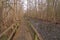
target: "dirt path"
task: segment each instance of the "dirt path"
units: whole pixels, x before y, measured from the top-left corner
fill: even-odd
[[[32,40],[31,33],[30,35],[29,29],[28,29],[24,19],[22,19],[21,22],[20,26],[15,35],[13,39],[14,40]]]

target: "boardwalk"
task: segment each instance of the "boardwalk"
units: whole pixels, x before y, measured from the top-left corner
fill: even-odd
[[[21,22],[20,26],[15,35],[13,39],[14,40],[32,40],[32,38],[28,28],[27,27],[25,20],[23,20],[25,19],[21,20]]]

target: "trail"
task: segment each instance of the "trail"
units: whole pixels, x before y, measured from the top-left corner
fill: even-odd
[[[32,38],[28,28],[26,23],[24,19],[22,17],[21,22],[21,23],[13,39],[14,40],[32,40]]]

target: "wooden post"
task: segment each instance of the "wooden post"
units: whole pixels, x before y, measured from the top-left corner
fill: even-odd
[[[38,40],[38,35],[37,37],[36,33],[34,33],[34,40]]]

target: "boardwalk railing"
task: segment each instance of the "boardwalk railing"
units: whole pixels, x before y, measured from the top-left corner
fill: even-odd
[[[16,31],[18,27],[19,24],[17,23],[15,23],[13,24],[3,32],[0,34],[0,38],[7,32],[12,29],[13,30],[8,39],[6,40],[11,40],[11,39],[13,35]]]
[[[37,28],[33,28],[35,27],[30,23],[32,22],[28,21],[29,25],[31,25],[31,27],[34,31],[35,36],[34,34],[34,40],[43,40],[42,36],[40,35],[36,29]]]
[[[38,32],[31,22],[26,18],[23,18],[27,21],[28,25],[30,25],[29,29],[30,28],[32,28],[34,35],[34,40],[43,40],[42,36],[40,36],[42,35],[38,33]]]

